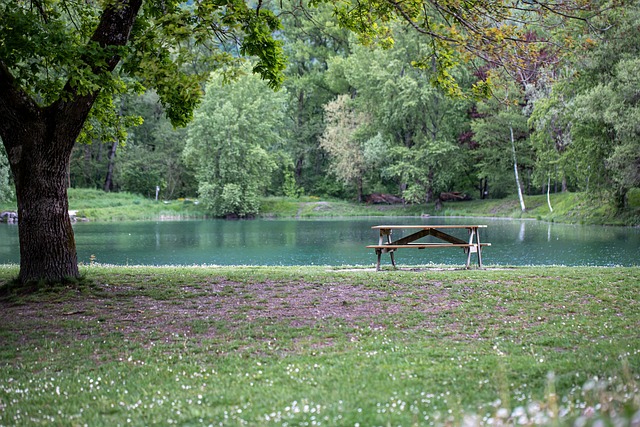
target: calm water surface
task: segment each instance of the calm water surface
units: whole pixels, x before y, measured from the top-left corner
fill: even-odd
[[[376,254],[365,245],[377,243],[377,231],[370,226],[382,224],[487,224],[487,229],[481,229],[481,241],[491,242],[492,246],[483,250],[483,260],[486,265],[556,265],[637,266],[640,246],[640,229],[611,227],[567,225],[525,220],[504,220],[469,218],[414,218],[372,218],[321,220],[267,220],[235,221],[213,220],[111,223],[79,223],[74,226],[79,262],[88,263],[93,254],[97,262],[124,265],[142,264],[153,265],[184,265],[203,264],[228,265],[373,265]],[[466,259],[461,249],[446,248],[422,250],[400,250],[395,257],[400,265],[433,264],[463,265]],[[0,264],[19,262],[17,225],[0,224]],[[466,230],[460,230],[458,236],[466,239]],[[389,264],[389,255],[383,255],[383,264]]]

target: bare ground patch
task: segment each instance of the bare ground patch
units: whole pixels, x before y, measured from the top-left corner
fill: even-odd
[[[460,326],[454,322],[442,322],[444,318],[461,303],[437,281],[420,287],[390,284],[383,290],[360,285],[340,283],[317,284],[300,281],[240,283],[216,279],[212,281],[174,288],[176,292],[167,298],[153,294],[157,285],[143,286],[139,289],[130,286],[98,284],[98,292],[70,294],[58,301],[25,302],[18,305],[0,300],[0,324],[8,331],[29,331],[21,338],[26,341],[44,338],[64,342],[101,336],[120,332],[127,341],[147,346],[154,342],[173,342],[186,339],[192,341],[237,339],[244,334],[251,334],[254,340],[266,339],[268,326],[278,325],[295,330],[333,328],[340,324],[344,331],[366,327],[381,329],[394,325],[404,327],[406,318],[412,318],[411,328],[428,330],[434,327],[449,328],[454,335]],[[321,338],[328,346],[333,340]],[[461,340],[473,337],[461,334]]]

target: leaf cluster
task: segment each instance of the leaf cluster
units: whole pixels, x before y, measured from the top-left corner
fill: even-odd
[[[231,84],[225,84],[223,73],[215,73],[211,76],[203,103],[197,112],[193,123],[189,126],[187,143],[183,154],[187,163],[194,167],[199,183],[200,199],[211,213],[217,216],[236,214],[243,216],[255,214],[259,206],[258,200],[270,183],[271,173],[275,168],[275,161],[270,149],[278,145],[284,128],[284,100],[286,95],[285,91],[275,92],[269,91],[266,84],[253,74],[247,73]]]
[[[274,39],[273,32],[279,29],[279,21],[271,10],[254,7],[242,0],[205,1],[189,4],[177,1],[144,2],[128,37],[110,28],[101,28],[107,10],[115,11],[119,6],[118,2],[40,1],[7,0],[0,3],[0,63],[14,79],[14,84],[44,107],[58,100],[70,100],[80,96],[102,93],[109,96],[155,88],[168,116],[174,125],[183,126],[191,120],[193,111],[200,101],[202,94],[202,85],[212,70],[228,67],[230,76],[241,62],[239,55],[255,56],[254,70],[275,89],[282,84],[285,62],[281,42]],[[94,114],[97,120],[112,120],[108,113]],[[97,103],[96,109],[111,108],[107,101]]]

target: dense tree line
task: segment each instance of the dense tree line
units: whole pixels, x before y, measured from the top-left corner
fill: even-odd
[[[411,203],[433,203],[441,192],[461,192],[475,198],[500,197],[515,193],[536,194],[547,191],[587,191],[614,200],[623,207],[627,190],[640,185],[639,101],[637,93],[640,37],[638,32],[639,10],[637,1],[623,12],[616,10],[595,22],[608,30],[589,33],[582,42],[576,41],[573,52],[560,58],[558,52],[542,52],[511,74],[491,60],[480,65],[463,61],[447,69],[460,92],[452,94],[437,82],[442,77],[437,67],[416,63],[416,58],[434,57],[433,42],[399,24],[391,28],[394,44],[364,46],[338,26],[331,8],[322,6],[316,9],[292,8],[282,15],[281,40],[288,59],[283,88],[275,93],[245,67],[231,80],[222,72],[213,73],[206,84],[204,99],[188,129],[172,127],[154,90],[140,95],[121,95],[117,101],[122,115],[130,119],[127,140],[108,139],[77,143],[73,151],[70,176],[71,186],[101,188],[107,191],[129,191],[152,197],[159,186],[162,198],[199,197],[214,215],[252,215],[258,211],[260,196],[310,194],[362,201],[367,193],[392,193]],[[492,80],[490,97],[472,97],[475,82]],[[0,156],[0,180],[4,170]]]

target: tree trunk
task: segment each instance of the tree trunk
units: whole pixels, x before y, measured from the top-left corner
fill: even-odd
[[[57,101],[46,107],[41,106],[22,89],[4,62],[0,58],[0,134],[7,152],[15,183],[19,217],[20,269],[18,280],[22,282],[37,281],[60,282],[66,279],[79,277],[74,235],[68,212],[67,179],[70,166],[70,158],[75,141],[80,132],[99,93],[79,93],[71,80],[64,86]],[[131,0],[123,2],[108,3],[90,41],[102,47],[125,45],[128,41],[131,29],[143,0]],[[98,65],[89,57],[78,58],[96,74],[111,73],[121,59],[117,54],[108,54]]]
[[[301,154],[297,159],[295,165],[295,171],[294,169],[295,177],[297,182],[301,182],[302,180],[302,173],[304,165],[304,154]]]
[[[427,185],[428,185],[426,193],[426,202],[427,204],[434,200],[435,200],[434,191],[433,180],[434,182],[434,172],[432,167],[428,172],[427,177]]]
[[[482,200],[486,199],[488,195],[488,179],[489,178],[485,177],[484,178],[480,178],[478,186],[476,187],[479,191],[480,197]]]
[[[550,199],[550,174],[548,178],[547,189],[547,201],[550,212],[553,212],[553,210]]]
[[[44,114],[38,123],[31,123],[24,133],[3,137],[10,153],[10,161],[15,183],[18,209],[20,252],[20,270],[18,280],[22,282],[41,280],[49,282],[58,282],[66,279],[79,277],[74,234],[68,212],[67,181],[74,138],[69,141],[68,137],[60,136],[51,128],[59,128],[49,115]]]
[[[83,173],[82,182],[82,186],[89,186],[94,187],[95,183],[94,180],[95,176],[91,149],[91,145],[84,145],[83,150],[83,168],[82,166]]]
[[[524,201],[522,189],[518,173],[517,156],[516,158],[515,141],[514,134],[512,126],[509,126],[510,131],[512,150],[514,169],[515,178],[517,186],[518,194],[522,212],[525,212],[526,209]]]
[[[107,172],[103,189],[105,192],[109,192],[113,190],[113,172],[115,161],[115,159],[118,142],[114,141],[110,149],[108,157],[108,161]]]

